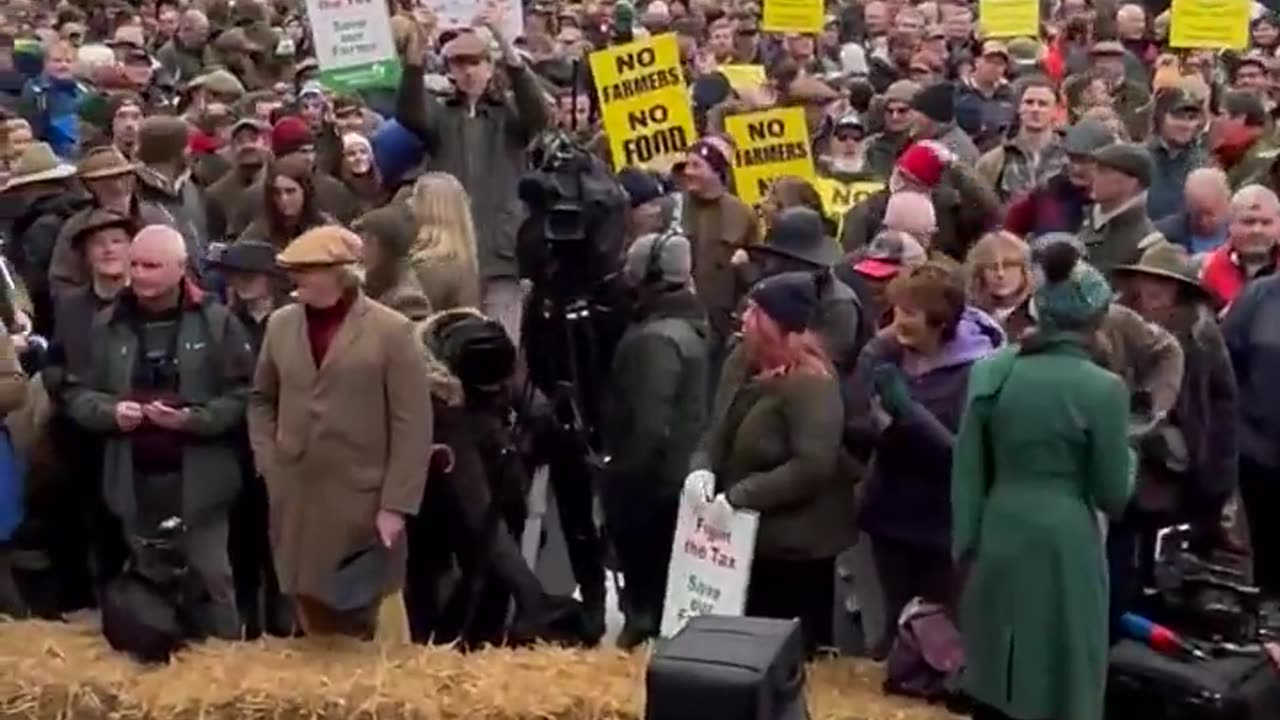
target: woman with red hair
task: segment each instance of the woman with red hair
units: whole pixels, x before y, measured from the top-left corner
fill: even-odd
[[[745,369],[741,372],[726,372],[719,385],[711,424],[695,462],[696,468],[710,470],[715,478],[716,501],[760,513],[760,524],[746,607],[747,615],[801,619],[808,651],[830,644],[835,556],[852,543],[853,487],[836,469],[841,452],[843,410],[837,378],[820,340],[811,328],[818,302],[820,279],[807,272],[787,272],[760,281],[751,292],[743,319],[742,338],[726,365]]]

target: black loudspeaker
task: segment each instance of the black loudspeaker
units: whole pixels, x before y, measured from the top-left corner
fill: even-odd
[[[646,675],[646,720],[705,720],[710,714],[718,720],[809,720],[804,694],[805,652],[799,621],[710,615],[692,618],[684,628],[668,641],[660,645],[651,658]]]

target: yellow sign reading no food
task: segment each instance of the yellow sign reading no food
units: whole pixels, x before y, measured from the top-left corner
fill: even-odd
[[[766,197],[773,182],[779,178],[789,176],[797,177],[813,183],[815,176],[814,163],[807,125],[803,108],[784,108],[727,116],[724,127],[735,143],[734,177],[737,194],[745,203],[756,205]]]
[[[1178,48],[1242,49],[1248,45],[1250,32],[1251,0],[1174,0],[1172,5],[1170,31],[1170,46]]]
[[[590,53],[589,61],[602,112],[604,129],[608,138],[614,169],[649,165],[662,158],[683,152],[696,138],[695,124],[682,70],[678,45],[674,34],[666,34],[643,40]]]

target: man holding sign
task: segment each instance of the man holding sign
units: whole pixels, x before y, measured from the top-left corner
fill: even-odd
[[[423,81],[426,47],[421,33],[412,34],[406,48],[405,65],[397,102],[396,120],[424,143],[429,160],[427,170],[446,172],[458,178],[470,195],[486,314],[499,320],[517,341],[523,297],[519,285],[514,254],[515,237],[523,211],[515,187],[527,164],[525,148],[549,123],[551,117],[536,80],[502,30],[502,18],[497,5],[490,3],[475,21],[497,42],[512,91],[513,103],[491,88],[495,70],[488,43],[479,32],[461,31],[444,45],[443,54],[455,93],[442,102],[427,94]]]

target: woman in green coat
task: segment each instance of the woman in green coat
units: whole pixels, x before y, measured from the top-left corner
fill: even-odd
[[[964,688],[980,706],[975,718],[1015,718],[1019,720],[1099,720],[1103,715],[1108,639],[1108,596],[1104,543],[1096,511],[1120,516],[1131,494],[1133,467],[1127,442],[1128,392],[1123,381],[1094,361],[1089,340],[1111,301],[1111,288],[1098,271],[1081,262],[1072,246],[1058,243],[1044,253],[1045,282],[1033,297],[1040,327],[1022,343],[976,363],[971,372],[968,404],[953,457],[953,549],[955,558],[969,568],[958,619],[967,657]]]

